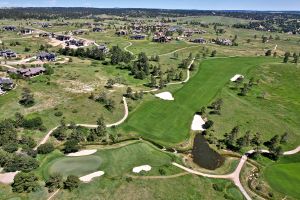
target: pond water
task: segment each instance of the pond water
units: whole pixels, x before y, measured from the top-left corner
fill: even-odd
[[[203,135],[199,134],[197,134],[194,139],[194,143],[192,153],[194,162],[201,167],[211,170],[213,170],[221,166],[224,162],[224,157],[223,157],[215,151],[209,147],[208,143],[207,142]]]

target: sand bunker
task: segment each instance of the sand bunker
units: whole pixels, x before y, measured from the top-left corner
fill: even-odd
[[[232,82],[235,82],[236,81],[240,78],[242,78],[243,80],[244,76],[243,75],[237,74],[229,80]]]
[[[151,166],[147,165],[141,165],[143,166],[134,167],[132,171],[132,172],[136,173],[140,173],[142,171],[146,171],[146,172],[151,170]]]
[[[77,157],[82,156],[91,155],[97,152],[97,150],[95,149],[91,150],[83,150],[78,152],[72,153],[67,154],[67,156],[72,157]]]
[[[205,129],[204,130],[203,126],[205,123],[206,122],[202,119],[201,115],[195,115],[193,119],[192,126],[191,124],[191,129],[194,131],[204,131]]]
[[[168,100],[171,101],[169,100],[174,100],[174,99],[171,93],[169,92],[161,92],[163,93],[155,94],[155,96],[160,98],[164,100]]]
[[[102,171],[98,171],[81,177],[79,179],[83,182],[87,183],[91,181],[93,178],[102,176],[103,174],[104,176],[104,172]]]
[[[3,173],[0,174],[0,183],[6,184],[10,184],[14,182],[14,178],[19,172],[18,170],[17,172],[13,172]]]

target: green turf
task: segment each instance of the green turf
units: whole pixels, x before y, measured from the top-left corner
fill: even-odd
[[[146,138],[149,138],[166,145],[173,145],[183,141],[189,137],[189,132],[194,113],[198,111],[203,106],[207,106],[229,80],[233,75],[240,73],[245,74],[249,69],[266,62],[274,62],[274,60],[261,57],[256,58],[237,58],[215,59],[204,61],[200,66],[200,68],[196,75],[186,84],[180,89],[173,94],[175,99],[174,101],[165,101],[158,99],[146,102],[140,106],[137,110],[130,114],[128,120],[122,127],[124,131],[137,133]]]
[[[46,157],[45,159],[52,160],[51,162],[47,161],[42,166],[42,173],[45,178],[50,174],[58,173],[66,176],[71,174],[81,176],[100,170],[105,172],[106,176],[111,177],[120,176],[131,172],[132,168],[137,166],[144,165],[149,165],[154,168],[158,168],[166,165],[170,165],[172,160],[172,156],[166,153],[160,151],[155,148],[151,145],[146,143],[140,142],[135,142],[137,143],[130,144],[126,146],[114,149],[98,150],[98,152],[92,155],[80,157],[62,157],[56,153],[57,159],[50,159]]]
[[[272,165],[266,168],[264,176],[266,177],[266,179],[272,188],[284,194],[295,198],[299,198],[300,194],[300,185],[299,187],[300,179],[300,155],[298,154],[299,155],[289,156],[286,158],[281,159],[278,163]]]

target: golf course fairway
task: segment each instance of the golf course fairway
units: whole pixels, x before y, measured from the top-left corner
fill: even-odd
[[[245,58],[235,57],[233,58],[220,58],[205,60],[200,64],[198,72],[185,84],[173,94],[175,99],[174,101],[165,101],[158,99],[151,100],[144,103],[133,112],[129,116],[128,120],[120,127],[126,132],[139,134],[142,137],[156,141],[156,142],[166,146],[173,146],[189,138],[190,128],[194,114],[203,106],[207,106],[214,98],[218,93],[230,80],[235,74],[240,74],[247,75],[248,70],[264,63],[276,61],[274,59],[265,57]]]

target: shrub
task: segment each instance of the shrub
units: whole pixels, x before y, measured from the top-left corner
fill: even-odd
[[[69,190],[72,191],[73,189],[78,188],[80,181],[78,177],[73,175],[69,175],[64,183],[64,188]]]
[[[31,173],[26,173],[20,172],[15,176],[14,181],[12,185],[12,188],[13,192],[19,192],[17,193],[28,192],[26,193],[32,192],[37,190],[39,186],[38,182],[38,178],[37,177],[34,173],[30,172]]]
[[[53,150],[54,152],[54,148],[53,144],[49,143],[45,143],[45,144],[40,145],[37,149],[38,154],[47,154],[52,152]]]
[[[57,112],[56,112],[53,114],[57,117],[59,117],[63,115],[63,112],[59,111]]]

